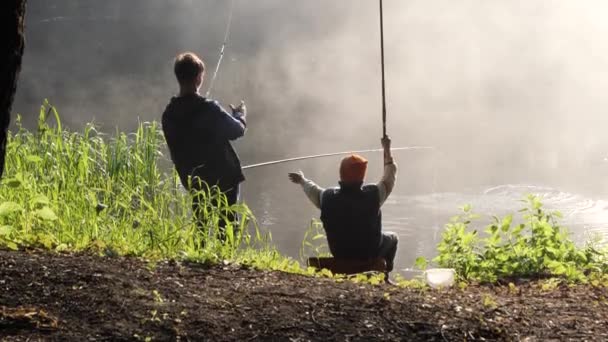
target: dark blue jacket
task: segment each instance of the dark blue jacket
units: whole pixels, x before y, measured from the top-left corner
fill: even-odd
[[[188,189],[188,177],[198,177],[210,186],[217,185],[222,189],[229,189],[241,182],[244,178],[238,156],[229,142],[243,136],[247,127],[244,118],[236,118],[227,112],[215,101],[209,100],[197,94],[178,97],[173,97],[162,115],[162,126],[172,159],[183,185]]]
[[[359,184],[348,186],[342,185],[338,188],[327,189],[323,192],[321,203],[321,218],[327,237],[329,248],[333,256],[338,258],[365,259],[376,257],[381,243],[381,214],[378,187],[374,185],[363,185]]]

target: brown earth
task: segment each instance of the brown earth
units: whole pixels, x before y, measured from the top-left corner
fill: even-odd
[[[561,286],[549,291],[543,291],[540,283],[528,282],[512,287],[469,286],[465,290],[455,289],[441,291],[400,288],[388,285],[374,286],[349,282],[337,283],[329,279],[307,277],[279,272],[261,271],[232,265],[208,267],[194,264],[164,262],[151,269],[144,261],[132,258],[105,258],[87,255],[60,255],[43,252],[16,252],[0,251],[0,340],[7,341],[55,340],[60,341],[176,341],[243,341],[266,340],[291,341],[332,341],[406,340],[445,341],[481,340],[608,340],[608,290],[603,287],[581,286],[573,287]]]

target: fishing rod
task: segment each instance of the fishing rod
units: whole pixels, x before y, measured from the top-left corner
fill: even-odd
[[[205,95],[208,98],[214,85],[216,79],[220,68],[221,63],[223,59],[226,45],[229,37],[232,19],[233,15],[234,5],[235,0],[231,0],[230,10],[224,37],[224,40],[221,47],[219,56],[214,73],[211,80],[210,79],[209,87]]]
[[[385,67],[384,46],[383,13],[383,0],[379,0],[380,24],[380,38],[381,60],[381,67],[382,99],[382,123],[383,137],[385,138],[387,137],[386,128],[386,101],[385,78]]]
[[[387,116],[386,103],[385,69],[384,38],[383,9],[383,0],[379,0],[380,28],[380,44],[381,66],[381,79],[382,101],[382,133],[384,138],[387,138],[386,127]],[[307,156],[283,159],[244,166],[243,169],[246,169],[295,161],[310,159],[356,153],[376,152],[384,150],[381,149],[373,149],[369,150],[353,151],[331,153]],[[417,146],[413,147],[407,147],[393,148],[392,151],[419,149],[433,149],[433,147],[420,147]]]
[[[242,169],[248,169],[271,165],[279,164],[289,162],[326,157],[357,153],[358,154],[363,153],[376,152],[380,152],[384,149],[366,149],[368,150],[349,151],[329,153],[315,155],[296,157],[283,159],[253,164],[242,167]],[[434,147],[428,146],[411,146],[409,147],[405,147],[391,148],[392,151],[411,150],[417,150],[434,149]]]

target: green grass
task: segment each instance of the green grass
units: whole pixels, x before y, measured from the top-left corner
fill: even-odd
[[[205,195],[208,201],[220,196],[220,207],[207,210],[204,234],[195,226],[191,213],[191,196],[183,189],[175,172],[163,172],[158,164],[167,159],[160,153],[165,142],[157,122],[142,123],[132,135],[118,132],[111,138],[97,131],[93,125],[87,125],[82,132],[71,132],[62,128],[59,116],[55,108],[46,103],[41,107],[37,130],[33,132],[22,128],[19,117],[16,122],[17,130],[8,137],[6,168],[0,191],[0,246],[7,248],[39,247],[61,251],[90,251],[107,255],[126,255],[142,257],[152,260],[178,258],[212,263],[227,260],[257,264],[270,268],[296,269],[296,262],[281,255],[270,245],[269,236],[260,233],[253,215],[245,204],[227,206],[224,195],[215,189],[206,190]],[[241,218],[239,227],[227,226],[226,242],[219,239],[217,233],[217,222],[228,211],[238,212]]]

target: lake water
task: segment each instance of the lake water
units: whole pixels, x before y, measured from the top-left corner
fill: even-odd
[[[559,210],[563,215],[563,225],[570,230],[575,241],[583,243],[593,237],[608,239],[608,198],[605,194],[602,183],[592,179],[600,179],[597,175],[603,173],[603,167],[596,167],[594,176],[576,177],[565,171],[558,177],[539,176],[525,170],[495,175],[488,181],[488,176],[477,182],[480,177],[455,176],[453,170],[419,154],[401,156],[397,185],[383,207],[383,230],[397,232],[400,238],[395,270],[403,273],[403,269],[411,268],[417,256],[433,257],[445,223],[453,216],[459,213],[459,207],[465,204],[471,204],[475,212],[484,216],[473,227],[481,228],[487,224],[493,215],[500,216],[511,213],[516,214],[525,205],[520,201],[529,193],[541,196],[545,208]],[[313,160],[248,170],[246,174],[248,180],[242,187],[243,198],[255,213],[261,226],[271,232],[275,243],[280,251],[299,260],[299,253],[304,235],[312,219],[319,219],[319,211],[310,204],[299,187],[290,183],[286,176],[287,172],[302,169],[306,175],[322,186],[332,186],[336,184],[338,158],[328,158],[323,160]],[[381,166],[374,167],[381,162],[373,156],[370,160],[369,180],[379,179]],[[535,179],[535,183],[520,181],[523,179]],[[500,182],[515,179],[519,182]]]

